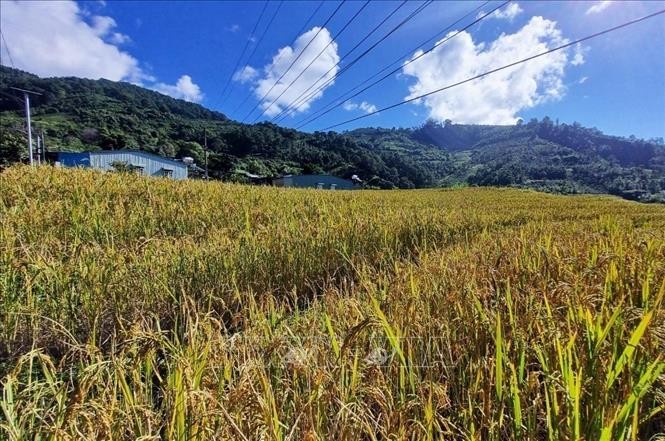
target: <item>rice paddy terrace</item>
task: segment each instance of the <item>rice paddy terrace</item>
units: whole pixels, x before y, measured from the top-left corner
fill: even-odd
[[[511,189],[479,189],[331,192],[258,187],[198,181],[177,182],[90,171],[15,166],[0,173],[0,434],[1,439],[307,439],[410,439],[649,439],[665,428],[665,310],[665,207],[598,196],[565,197]]]

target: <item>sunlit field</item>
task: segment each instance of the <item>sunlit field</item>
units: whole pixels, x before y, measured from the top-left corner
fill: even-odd
[[[0,376],[2,383],[0,439],[352,440],[515,439],[649,439],[665,428],[665,207],[594,196],[564,197],[510,189],[478,189],[336,192],[256,187],[197,181],[180,182],[90,171],[17,166],[0,173]]]

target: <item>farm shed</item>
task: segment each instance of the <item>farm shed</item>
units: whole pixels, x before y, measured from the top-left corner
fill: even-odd
[[[354,181],[330,175],[288,175],[279,178],[273,179],[273,185],[280,187],[289,187],[312,188],[337,190],[351,190],[356,188]]]
[[[174,179],[186,179],[188,176],[188,164],[159,156],[140,151],[130,150],[116,150],[114,151],[80,152],[55,152],[54,158],[60,165],[68,167],[89,167],[109,171],[115,169],[114,164],[123,164],[129,169],[146,176],[168,177]]]

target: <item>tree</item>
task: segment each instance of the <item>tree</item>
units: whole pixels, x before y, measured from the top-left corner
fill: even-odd
[[[611,187],[622,192],[636,190],[652,193],[665,185],[665,148],[660,140],[647,141],[606,135],[596,129],[586,128],[577,123],[555,125],[548,116],[541,122],[534,118],[523,127],[455,124],[449,119],[442,121],[428,120],[418,128],[363,128],[342,133],[330,132],[305,133],[268,123],[249,125],[230,121],[222,114],[129,84],[109,81],[72,78],[41,78],[0,65],[0,92],[10,85],[39,91],[44,94],[33,102],[33,121],[45,127],[50,150],[81,151],[99,147],[105,149],[135,148],[169,157],[191,156],[200,167],[206,162],[202,146],[204,129],[207,133],[210,176],[224,180],[232,170],[240,169],[260,174],[309,173],[327,173],[346,178],[356,174],[364,178],[374,177],[373,187],[425,187],[466,181],[480,185],[519,185],[551,191],[606,191]],[[24,161],[27,155],[25,134],[21,133],[23,109],[22,101],[0,93],[0,164]]]
[[[99,130],[95,128],[89,127],[82,129],[81,136],[81,140],[88,144],[96,144],[100,137],[99,136]]]
[[[303,165],[302,172],[304,174],[324,174],[324,170],[318,165],[313,163],[307,163]]]
[[[0,127],[0,169],[11,164],[11,163],[23,161],[27,159],[28,155],[26,143],[27,143],[27,136],[19,131],[5,126]]]
[[[192,157],[197,164],[203,164],[205,161],[205,155],[203,147],[199,143],[192,141],[185,141],[180,143],[179,142],[178,156],[182,158],[183,157]]]
[[[128,162],[124,161],[114,161],[110,164],[114,171],[120,173],[129,173],[133,171],[134,169]]]

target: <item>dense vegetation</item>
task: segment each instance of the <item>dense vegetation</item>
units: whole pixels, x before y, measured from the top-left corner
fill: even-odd
[[[377,145],[390,145],[396,150],[415,158],[428,154],[412,144],[435,146],[448,152],[452,160],[439,182],[444,185],[459,182],[483,186],[518,186],[560,193],[607,193],[638,200],[665,200],[665,146],[662,139],[645,140],[608,136],[595,129],[585,128],[578,124],[560,124],[545,118],[514,126],[488,126],[455,124],[449,121],[442,123],[429,121],[419,128],[411,130],[361,129],[350,132],[356,137]],[[414,141],[410,143],[400,141],[406,138]],[[437,159],[423,158],[423,163]]]
[[[470,161],[477,169],[468,179],[470,183],[482,185],[524,185],[536,188],[553,188],[569,192],[590,191],[608,193],[638,199],[653,196],[663,199],[665,188],[665,148],[661,138],[648,141],[609,136],[595,129],[585,128],[576,123],[572,125],[555,123],[548,118],[541,121],[533,120],[526,124],[513,127],[487,127],[494,134],[485,134],[474,146]],[[438,126],[434,132],[443,141],[448,133],[457,134],[465,129],[453,126]],[[422,129],[418,134],[428,133],[431,126]]]
[[[26,154],[23,127],[21,99],[7,87],[14,86],[43,92],[43,96],[33,99],[34,126],[45,131],[48,148],[55,150],[72,150],[138,148],[170,157],[193,156],[198,163],[204,162],[204,129],[208,134],[209,164],[213,178],[229,180],[238,179],[240,170],[262,175],[279,175],[285,173],[329,173],[347,178],[356,173],[372,187],[399,188],[463,185],[518,186],[563,193],[608,193],[642,201],[665,200],[665,147],[662,141],[615,137],[575,124],[558,124],[547,118],[513,126],[484,126],[429,122],[415,129],[360,129],[344,133],[326,132],[304,133],[266,123],[247,125],[231,121],[220,113],[129,84],[71,78],[42,78],[5,67],[0,67],[0,166],[25,159]]]
[[[665,364],[662,351],[665,333],[665,207],[596,196],[557,196],[516,189],[481,189],[325,192],[104,174],[95,171],[15,166],[0,172],[0,437],[4,439],[246,439],[411,439],[577,439],[598,440],[650,439],[665,427]]]
[[[371,185],[384,188],[434,185],[434,175],[425,164],[416,164],[407,157],[375,150],[349,137],[332,132],[308,134],[270,124],[245,125],[230,121],[222,114],[210,111],[198,105],[175,99],[130,84],[72,78],[41,78],[5,67],[0,67],[0,108],[2,135],[0,142],[0,163],[11,163],[25,158],[27,154],[23,132],[22,100],[9,86],[39,91],[44,95],[33,99],[33,122],[38,130],[44,129],[49,149],[72,151],[99,149],[137,148],[170,157],[192,156],[200,165],[204,162],[204,128],[207,132],[211,175],[216,178],[230,178],[236,169],[264,175],[305,172],[310,173],[326,172],[344,177],[358,174]]]

